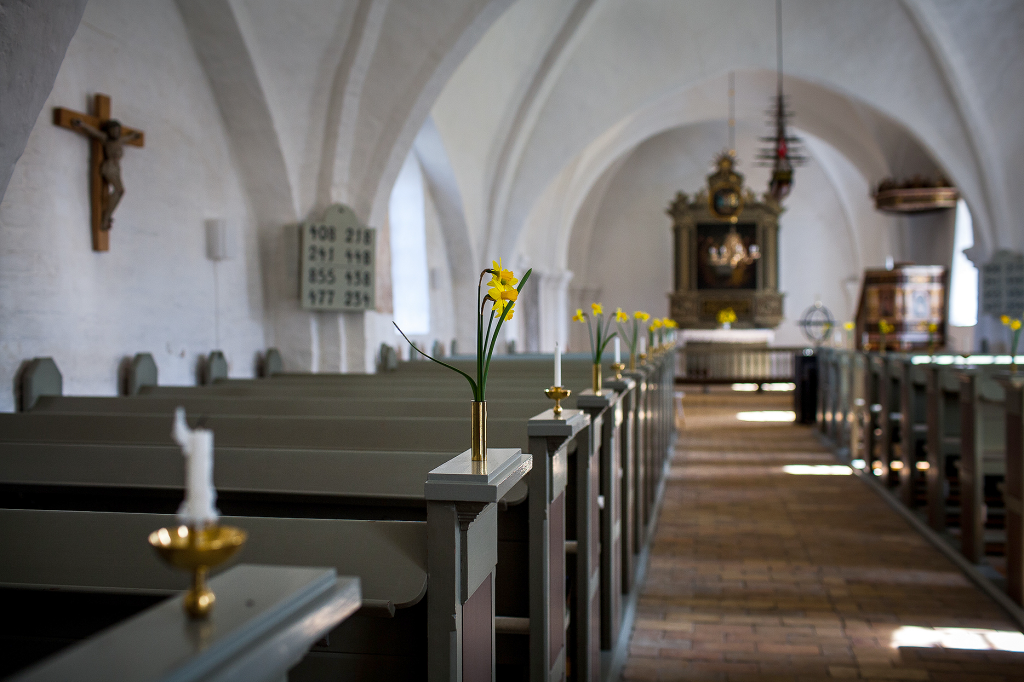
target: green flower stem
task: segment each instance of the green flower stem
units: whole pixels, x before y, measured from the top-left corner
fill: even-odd
[[[591,324],[590,317],[589,315],[584,314],[584,318],[586,319],[588,327],[588,340],[590,344],[592,358],[595,357],[595,348],[593,328]]]
[[[409,340],[405,333],[398,327],[397,323],[392,322],[401,335],[414,350],[426,358],[433,361],[458,373],[467,379],[470,385],[475,400],[477,399],[478,387],[477,383],[465,372],[425,353]]]
[[[513,310],[514,302],[510,301],[503,306],[501,315],[491,341],[484,368],[481,385],[481,396],[485,395],[487,377],[495,343],[498,337],[501,328],[508,314]],[[518,297],[526,283],[532,273],[532,267],[524,275],[516,289]],[[492,321],[493,319],[493,310],[492,312]]]

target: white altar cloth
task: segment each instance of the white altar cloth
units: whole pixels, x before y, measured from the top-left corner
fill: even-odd
[[[753,344],[769,344],[773,343],[775,331],[771,329],[683,329],[678,333],[683,346],[690,342],[701,343],[730,343]]]

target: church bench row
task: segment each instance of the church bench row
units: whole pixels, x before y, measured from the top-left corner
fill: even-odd
[[[424,520],[424,483],[427,472],[449,458],[449,452],[367,452],[336,450],[217,447],[215,479],[220,493],[220,507],[227,513],[261,516],[293,515],[323,517]],[[184,464],[174,445],[120,445],[68,443],[30,443],[0,444],[0,480],[4,480],[4,504],[50,508],[55,502],[84,509],[154,510],[172,511],[179,499]],[[560,464],[563,491],[570,444],[587,453],[586,418],[576,419],[578,436],[552,445],[550,456]],[[504,561],[499,575],[513,585],[531,586],[524,557],[519,563]],[[503,545],[526,545],[526,530],[517,532]],[[527,604],[527,595],[504,594],[504,602]],[[533,452],[542,452],[553,439],[544,437],[540,446],[531,442]],[[557,545],[565,546],[564,528],[557,527]],[[512,554],[513,559],[528,555],[526,546]],[[585,534],[580,546],[584,552],[590,547]],[[387,462],[386,476],[381,474],[381,462]],[[529,541],[535,544],[544,539],[530,536]],[[544,508],[535,514],[547,519]],[[517,579],[516,568],[524,575]],[[159,420],[166,428],[166,417]]]
[[[276,382],[266,382],[268,383],[272,383],[276,384]],[[218,436],[218,442],[221,440]],[[204,391],[207,389],[201,389]],[[213,424],[209,424],[212,426],[213,426]],[[494,431],[494,428],[491,430]],[[165,433],[167,432],[165,431],[164,431]],[[535,394],[536,396],[536,391]],[[628,552],[627,554],[629,554]],[[607,570],[606,572],[608,572]],[[589,372],[588,373],[589,375]],[[317,392],[318,394],[318,391]]]
[[[356,415],[379,415],[381,397],[364,398],[367,392],[357,391],[357,397],[351,396],[349,391],[341,391],[338,396],[351,402],[343,409],[337,409],[324,398],[239,397],[220,410],[210,404],[210,389],[195,390],[172,387],[175,398],[156,397],[152,394],[143,393],[143,397],[162,401],[151,403],[112,398],[41,398],[34,409],[38,411],[70,411],[89,412],[101,410],[108,411],[120,405],[133,412],[158,412],[157,404],[169,408],[174,400],[180,400],[192,415],[203,414],[212,408],[221,413],[271,412],[305,416],[337,414]],[[416,404],[403,403],[401,409],[405,415],[433,416],[447,414],[448,407],[439,405],[436,401],[440,393],[465,403],[465,393],[460,379],[441,369],[442,376],[428,380],[422,394],[432,396],[433,402],[421,397]],[[525,368],[540,372],[545,379],[550,369],[550,361],[523,360],[517,359],[494,363],[493,373],[498,374],[508,367],[516,367],[520,376]],[[283,379],[335,380],[334,376],[293,377],[277,375],[271,382],[256,382],[247,392],[256,391],[265,396],[279,396],[282,391],[279,381]],[[643,418],[648,410],[636,410],[637,420],[635,451],[639,453],[647,452],[642,445],[648,420]],[[580,382],[590,382],[590,364],[568,361],[565,367],[565,376],[571,376],[577,368]],[[402,363],[402,374],[406,375],[416,372],[405,368],[415,367],[421,373],[437,366],[427,362]],[[641,488],[635,496],[648,513],[654,480],[646,494]],[[505,403],[491,398],[491,414],[509,414],[509,406]],[[637,514],[634,534],[639,544],[643,541],[644,514]],[[412,390],[407,384],[391,387],[396,397],[405,401]],[[639,405],[644,406],[646,383],[640,374],[636,377],[640,379],[637,389]],[[535,397],[541,395],[535,378],[530,380],[526,394]],[[367,377],[347,377],[337,377],[340,383],[348,384]],[[508,392],[507,381],[492,383],[492,396],[498,386]],[[375,380],[373,394],[378,397],[383,391]],[[465,416],[464,407],[455,409],[451,414]],[[540,406],[548,404],[546,398],[540,397]],[[324,396],[324,390],[315,391],[316,396]],[[226,403],[232,397],[220,396]],[[232,390],[237,390],[237,384],[231,384]],[[304,387],[299,395],[306,396]]]
[[[243,526],[251,536],[245,551],[247,560],[276,563],[286,561],[333,566],[340,572],[361,576],[367,602],[397,616],[390,637],[396,644],[412,633],[406,632],[412,625],[422,634],[412,637],[413,646],[397,646],[390,653],[363,646],[376,640],[382,625],[373,619],[363,628],[357,618],[352,632],[338,634],[338,655],[318,665],[350,670],[377,670],[371,677],[403,671],[402,678],[423,679],[428,669],[430,679],[447,679],[452,675],[485,665],[485,674],[466,675],[466,679],[490,679],[493,662],[494,571],[497,560],[497,502],[528,471],[530,460],[508,450],[511,456],[504,467],[497,457],[488,476],[443,474],[445,478],[419,486],[426,506],[425,520],[359,520],[320,513],[324,518],[289,518],[279,514],[290,506],[286,498],[304,492],[313,477],[298,475],[276,487],[269,479],[282,476],[288,465],[283,461],[253,488],[289,491],[278,497],[277,515],[248,514],[224,519],[226,523]],[[18,505],[5,504],[3,530],[18,536],[5,538],[5,546],[22,548],[15,560],[3,562],[1,582],[10,585],[58,586],[75,589],[152,590],[167,587],[165,570],[142,540],[141,524],[173,525],[173,517],[133,512],[131,496],[119,496],[117,485],[105,485],[115,511],[10,509]],[[62,547],[74,557],[74,562],[54,561],[69,533],[80,544]],[[99,470],[84,483],[110,483],[100,462]],[[110,543],[129,547],[134,556],[119,555]],[[466,454],[460,468],[470,471]],[[181,583],[181,576],[172,576],[172,585]],[[456,641],[449,646],[451,624]],[[300,677],[296,679],[330,679],[322,676]],[[321,509],[332,506],[322,496]],[[64,482],[51,482],[51,489],[63,486]],[[99,535],[107,542],[90,542]],[[427,594],[425,606],[416,608]]]
[[[11,682],[102,682],[128,678],[148,682],[226,682],[237,678],[259,682],[281,682],[317,640],[360,607],[359,578],[338,577],[332,569],[248,564],[234,567],[209,583],[217,596],[217,607],[206,622],[190,621],[181,606],[180,597],[167,599],[13,677]],[[18,668],[28,652],[5,652],[2,675]],[[33,619],[18,619],[25,644],[29,642]],[[54,531],[32,521],[35,530]]]
[[[955,364],[964,361],[955,356],[868,355],[832,350],[823,353],[824,378],[820,398],[823,406],[850,405],[847,414],[823,412],[822,429],[828,437],[848,438],[849,451],[877,468],[907,506],[914,507],[922,497],[929,525],[938,532],[947,532],[951,519],[964,557],[974,563],[983,562],[986,553],[1006,554],[1008,594],[1020,604],[1024,590],[1024,536],[1021,532],[1020,494],[1022,490],[1021,380],[1010,375],[1002,357],[972,356],[977,365]],[[839,396],[840,389],[848,389],[849,396]]]
[[[637,470],[661,471],[664,462],[663,457],[656,463],[643,462],[644,453],[667,452],[667,433],[672,429],[671,418],[661,419],[659,429],[654,432],[655,418],[660,414],[671,414],[672,390],[661,390],[659,410],[646,410],[648,386],[653,387],[650,392],[653,397],[657,382],[644,379],[644,372],[634,375],[637,380],[637,409],[633,411],[636,421],[634,449],[638,454]],[[363,399],[367,391],[355,391],[358,397],[353,398],[348,390],[339,391],[336,395],[349,398],[355,404],[337,413],[322,399],[326,392],[322,387],[315,393],[318,398],[265,398],[237,397],[238,402],[221,411],[225,413],[245,411],[251,408],[255,412],[276,411],[279,406],[288,405],[282,413],[307,415],[326,414],[375,414],[377,398]],[[272,382],[250,382],[250,386],[242,390],[247,394],[255,392],[261,395],[279,396],[283,393],[281,379],[324,380],[347,385],[361,380],[372,379],[374,397],[383,393],[382,382],[375,381],[378,377],[303,375],[298,377],[277,375]],[[658,480],[652,476],[645,480],[638,476],[635,481],[638,487],[634,496],[640,507],[640,513],[634,514],[633,533],[636,549],[643,543],[646,525],[650,522],[650,503]],[[60,398],[48,399],[43,397],[37,404],[37,410],[90,411],[110,408],[103,402],[118,399]],[[210,396],[212,390],[226,390],[234,395],[240,391],[237,381],[197,391],[184,388],[161,388],[159,395],[174,394],[175,398],[164,398],[168,401],[181,398],[191,413],[204,412],[208,405],[200,403],[194,407],[187,401],[197,395]],[[454,377],[445,370],[439,370],[445,374],[439,378],[428,379],[420,394],[435,399],[442,393],[463,400],[465,395],[460,378]],[[515,359],[494,362],[492,374],[498,375],[509,368],[515,369],[514,376],[519,377],[528,369],[545,377],[550,368],[550,358],[539,360],[516,355]],[[570,359],[565,364],[564,375],[578,374],[578,381],[590,383],[590,361],[581,362]],[[428,362],[401,363],[401,374],[406,376],[415,372],[437,372],[439,368]],[[445,409],[430,402],[430,406],[418,406],[407,414],[419,414],[425,416],[443,414]],[[399,386],[391,385],[391,390],[405,401],[414,390],[407,383]],[[535,397],[540,393],[536,379],[530,379],[525,395]],[[492,397],[492,413],[504,413],[504,405],[497,405]],[[501,382],[492,383],[492,396],[494,387],[499,386],[508,391],[508,381],[503,377]],[[659,444],[651,448],[643,447],[648,438]],[[143,404],[131,410],[147,411],[147,405]],[[306,396],[305,388],[300,388],[297,395]],[[649,424],[652,428],[651,435],[645,430]],[[668,363],[661,363],[662,370],[668,368]],[[654,434],[662,435],[660,439],[650,438]],[[266,400],[273,404],[269,406],[259,400]],[[453,413],[460,416],[465,414],[460,410]],[[662,384],[671,386],[670,381]],[[222,396],[226,401],[230,396]],[[653,362],[647,369],[654,367]]]

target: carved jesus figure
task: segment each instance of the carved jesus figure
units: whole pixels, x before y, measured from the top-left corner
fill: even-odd
[[[120,123],[113,118],[103,122],[99,129],[80,119],[76,118],[71,121],[72,125],[100,142],[103,150],[103,160],[100,167],[101,178],[110,191],[103,198],[103,210],[100,229],[107,231],[111,229],[113,212],[123,196],[124,188],[121,178],[120,161],[123,155],[123,145],[141,137],[138,133],[132,132],[122,137],[122,129]]]

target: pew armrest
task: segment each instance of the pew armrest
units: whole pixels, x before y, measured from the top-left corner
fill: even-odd
[[[472,462],[470,449],[429,472],[424,487],[425,499],[432,501],[444,501],[496,503],[532,469],[533,460],[531,455],[522,453],[520,449],[488,448],[486,462]]]
[[[590,422],[590,416],[581,410],[563,409],[561,417],[557,418],[554,416],[553,409],[549,409],[529,419],[527,426],[528,437],[555,437],[572,438],[580,431],[588,426]]]
[[[134,680],[203,680],[244,679],[269,682],[280,679],[300,660],[313,643],[359,608],[361,598],[359,578],[338,578],[333,569],[274,566],[240,565],[212,579],[210,585],[217,595],[217,606],[207,620],[191,621],[182,609],[180,597],[172,598],[45,661],[15,678],[19,682],[44,682],[74,679],[84,681],[122,679],[128,670]]]

